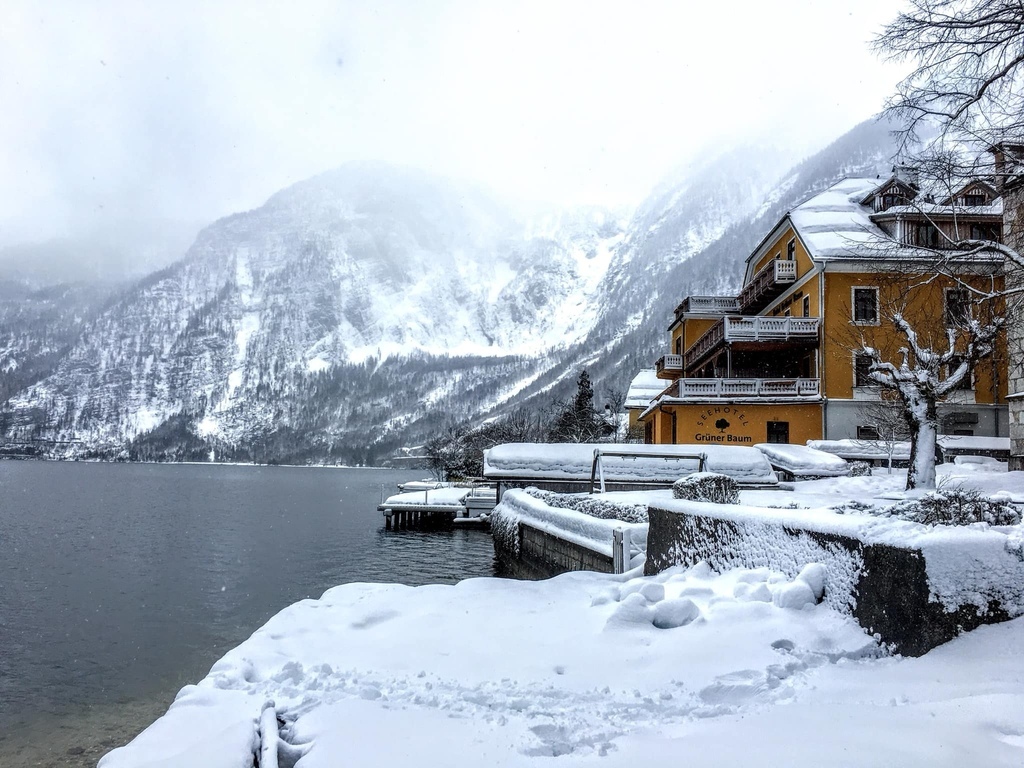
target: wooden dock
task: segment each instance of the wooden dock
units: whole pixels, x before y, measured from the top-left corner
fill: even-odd
[[[488,513],[496,505],[496,490],[490,487],[456,486],[448,486],[398,494],[381,502],[377,509],[384,514],[386,530],[438,528],[451,526],[489,529]]]

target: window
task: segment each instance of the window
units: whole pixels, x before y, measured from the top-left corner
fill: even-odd
[[[682,352],[682,336],[677,336],[674,342],[674,351],[673,349],[675,355],[680,355]]]
[[[767,443],[789,443],[789,422],[767,421]]]
[[[789,241],[787,245],[787,260],[791,261],[795,260],[795,251],[796,243],[794,238]]]
[[[802,303],[802,317],[810,317],[810,296],[804,296]]]
[[[998,230],[995,226],[976,223],[970,224],[970,239],[975,240],[984,240],[996,242],[1000,241]]]
[[[918,223],[915,228],[915,244],[922,247],[935,248],[939,248],[944,241],[940,234],[939,230],[933,225],[929,223]]]
[[[964,390],[969,391],[973,389],[973,371],[968,371],[955,388],[957,390]],[[947,377],[953,374],[961,365],[964,361],[959,357],[952,357],[948,365],[946,373]]]
[[[968,207],[977,206],[982,206],[986,205],[986,198],[984,194],[968,194],[963,196],[963,205]]]
[[[877,428],[873,426],[862,426],[858,425],[856,429],[857,433],[857,440],[879,440],[880,438]]]
[[[957,288],[945,290],[945,321],[947,326],[958,326],[967,323],[971,318],[971,299],[969,290]]]
[[[870,368],[872,364],[871,357],[863,353],[855,353],[854,364],[854,387],[863,387],[876,386],[876,383],[870,379]]]
[[[878,323],[878,292],[877,288],[870,287],[866,288],[853,288],[853,318],[855,322],[864,323]]]

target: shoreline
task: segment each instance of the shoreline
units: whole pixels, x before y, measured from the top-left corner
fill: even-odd
[[[114,749],[126,745],[165,713],[177,694],[176,690],[170,693],[164,692],[154,697],[83,706],[80,710],[61,714],[38,713],[27,720],[13,723],[14,729],[7,733],[0,733],[0,765],[16,768],[43,767],[50,768],[93,768],[102,757]]]

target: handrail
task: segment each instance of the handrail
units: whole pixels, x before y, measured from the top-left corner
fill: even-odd
[[[594,486],[600,468],[600,493],[606,493],[602,457],[607,456],[615,456],[625,458],[655,458],[689,460],[698,460],[698,473],[706,470],[707,453],[686,454],[662,452],[612,451],[607,451],[597,448],[594,452],[592,465],[589,494],[594,494]]]

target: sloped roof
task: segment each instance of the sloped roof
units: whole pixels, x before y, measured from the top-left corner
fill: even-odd
[[[860,203],[883,182],[876,178],[846,178],[794,208],[788,216],[812,258],[817,259],[841,258],[859,255],[861,250],[869,250],[858,246],[875,246],[875,251],[888,237],[870,218],[871,210]]]
[[[892,258],[895,254],[892,239],[872,220],[872,216],[887,216],[899,214],[924,214],[934,216],[954,213],[953,207],[926,203],[893,207],[878,215],[862,202],[875,190],[892,180],[881,181],[876,178],[847,178],[794,208],[789,215],[790,221],[804,243],[811,257],[816,260],[852,258]],[[954,209],[957,214],[986,214],[997,216],[1002,215],[1002,199],[995,199],[991,205]],[[901,258],[912,258],[921,251],[911,246],[900,246],[897,253]]]
[[[654,398],[661,394],[672,383],[658,378],[654,369],[643,369],[631,381],[624,403],[624,408],[646,408]]]

